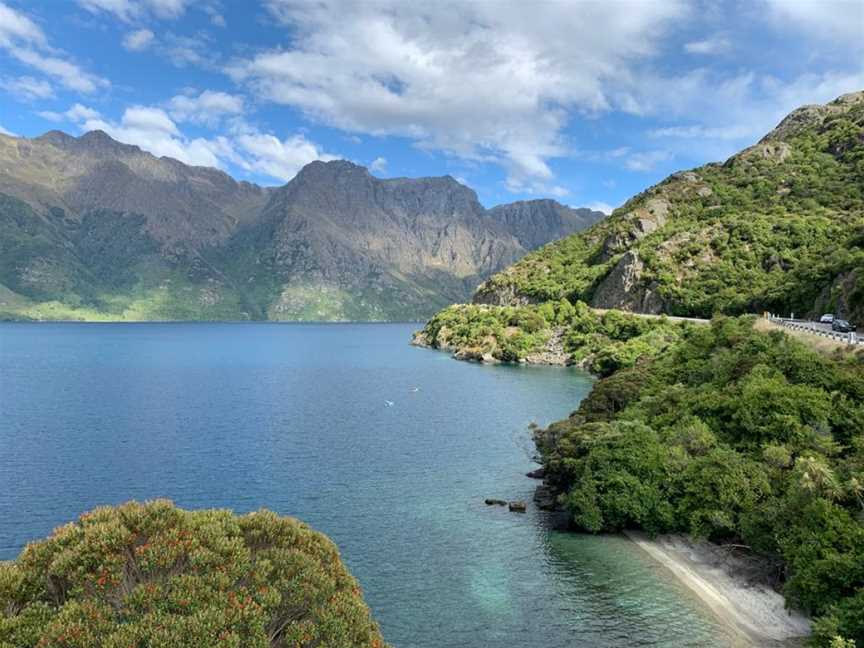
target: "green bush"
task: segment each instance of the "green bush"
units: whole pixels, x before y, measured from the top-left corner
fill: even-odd
[[[266,511],[237,516],[226,510],[183,511],[163,500],[143,504],[132,502],[116,507],[101,507],[58,529],[46,540],[28,545],[14,562],[0,563],[0,648],[192,648],[211,647],[256,648],[385,646],[356,582],[344,567],[334,543],[298,521]]]

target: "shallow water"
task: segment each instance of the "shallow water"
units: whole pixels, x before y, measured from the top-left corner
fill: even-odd
[[[524,516],[482,503],[485,497],[530,500],[536,482],[523,476],[532,466],[528,422],[544,423],[567,415],[590,389],[590,377],[573,369],[477,365],[453,361],[444,354],[407,345],[413,325],[159,324],[24,324],[0,323],[0,559],[14,558],[24,544],[96,505],[167,496],[183,507],[229,507],[242,512],[264,507],[302,519],[332,537],[362,587],[387,640],[399,648],[536,646],[544,648],[594,646],[724,646],[729,642],[710,614],[636,546],[624,538],[552,532],[546,514],[530,508]]]

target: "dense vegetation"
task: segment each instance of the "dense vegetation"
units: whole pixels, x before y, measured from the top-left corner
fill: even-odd
[[[653,533],[684,532],[716,541],[744,544],[778,564],[788,602],[815,616],[814,643],[827,646],[836,635],[864,642],[864,356],[830,358],[817,354],[781,332],[763,333],[753,329],[754,318],[717,318],[708,326],[690,326],[666,353],[640,361],[598,382],[590,395],[570,418],[536,432],[536,442],[550,482],[577,527],[592,532],[641,528]]]
[[[711,317],[715,313],[736,314],[766,310],[788,313],[838,312],[852,319],[864,319],[864,93],[855,93],[840,103],[798,111],[762,142],[727,161],[676,174],[627,202],[609,218],[583,232],[543,247],[492,278],[481,288],[480,297],[490,302],[580,300],[593,303],[604,280],[628,252],[635,252],[641,264],[633,293],[650,291],[659,310],[671,315]],[[616,307],[624,304],[594,303],[599,306]]]
[[[164,501],[99,508],[56,530],[47,540],[28,545],[16,561],[0,564],[0,648],[215,648],[384,647],[383,641],[357,586],[341,562],[336,547],[325,537],[295,520],[264,511],[237,517],[227,510],[183,511]]]
[[[481,305],[456,305],[439,312],[414,339],[418,342],[435,348],[452,350],[462,359],[493,360],[515,362],[523,361],[549,348],[550,341],[559,345],[557,360],[568,364],[577,364],[601,376],[608,375],[621,368],[633,366],[639,358],[655,356],[677,340],[685,326],[665,318],[649,319],[618,311],[595,312],[580,301],[573,305],[565,299],[536,306],[496,307]]]

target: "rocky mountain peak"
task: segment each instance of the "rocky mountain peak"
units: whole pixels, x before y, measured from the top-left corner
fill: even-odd
[[[846,112],[857,104],[864,103],[864,90],[845,94],[826,104],[805,105],[794,110],[789,114],[770,132],[760,140],[760,144],[769,141],[786,140],[820,124],[829,116]]]

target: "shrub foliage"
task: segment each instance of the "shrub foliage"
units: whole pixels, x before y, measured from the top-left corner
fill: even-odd
[[[28,545],[14,562],[0,563],[0,648],[227,648],[384,647],[383,641],[363,599],[358,585],[342,564],[336,547],[329,539],[296,520],[264,511],[237,516],[226,510],[184,511],[163,500],[143,504],[132,502],[116,507],[98,508],[55,530],[48,539]]]

